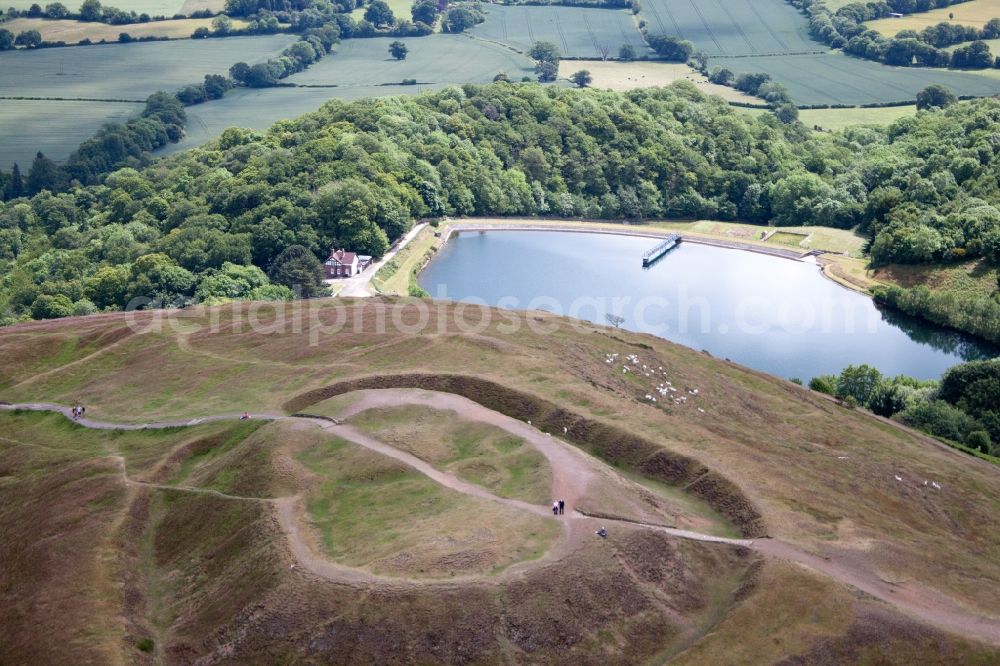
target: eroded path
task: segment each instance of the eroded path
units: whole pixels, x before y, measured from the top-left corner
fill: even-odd
[[[964,636],[1000,645],[1000,620],[971,612],[934,590],[915,583],[895,583],[884,580],[859,561],[818,556],[780,539],[733,539],[649,522],[590,517],[572,509],[586,495],[588,486],[602,475],[616,472],[560,439],[457,395],[404,389],[386,389],[364,392],[361,399],[344,410],[342,416],[349,416],[376,407],[414,405],[456,411],[462,418],[491,424],[527,441],[548,459],[553,471],[553,495],[566,499],[570,512],[558,518],[551,515],[548,507],[496,496],[484,488],[437,469],[416,456],[379,441],[350,426],[322,419],[274,414],[253,414],[254,419],[311,423],[357,445],[398,460],[450,489],[562,521],[565,535],[561,542],[540,559],[516,564],[497,576],[472,576],[445,580],[411,579],[375,575],[366,570],[338,564],[318,554],[304,526],[301,497],[263,498],[235,496],[204,488],[155,484],[134,480],[127,476],[124,457],[112,456],[120,462],[125,483],[166,490],[207,494],[233,500],[261,502],[272,506],[298,566],[321,578],[347,585],[417,586],[487,584],[554,561],[581,545],[584,539],[594,539],[593,530],[599,525],[606,525],[657,530],[679,538],[751,548],[761,554],[799,564],[882,600],[911,617]],[[241,418],[241,414],[223,414],[184,420],[138,423],[111,423],[82,418],[74,420],[83,427],[112,430],[133,430],[182,427]],[[72,419],[71,407],[49,403],[0,404],[0,410],[24,410],[56,412]]]

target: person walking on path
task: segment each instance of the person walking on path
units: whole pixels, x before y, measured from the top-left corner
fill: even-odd
[[[558,512],[559,516],[564,514],[565,505],[565,501],[561,499],[559,500],[558,501]]]
[[[559,502],[555,500],[554,500],[552,504],[552,511],[553,515],[558,515],[559,513]]]

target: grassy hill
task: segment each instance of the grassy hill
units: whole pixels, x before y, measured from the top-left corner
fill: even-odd
[[[1000,583],[1000,474],[996,468],[797,386],[659,339],[556,317],[390,299],[291,302],[281,317],[273,302],[25,323],[0,330],[0,399],[13,402],[83,403],[91,420],[143,423],[249,411],[255,415],[304,412],[334,417],[347,411],[364,389],[416,388],[463,397],[532,429],[539,440],[564,440],[599,472],[581,507],[595,514],[632,516],[627,493],[658,503],[681,524],[720,519],[750,547],[684,539],[623,522],[611,522],[607,541],[588,532],[559,536],[511,521],[506,510],[467,510],[456,520],[454,498],[398,463],[336,438],[357,428],[483,489],[536,500],[548,469],[492,430],[452,424],[433,411],[360,412],[329,432],[306,420],[203,422],[158,430],[90,431],[55,415],[0,411],[0,652],[14,661],[269,663],[347,661],[625,663],[674,658],[682,662],[869,661],[883,663],[993,663],[1000,647],[986,643],[1000,613],[994,593]],[[421,557],[460,552],[477,558],[456,560],[454,580],[420,581]],[[286,537],[290,524],[303,533],[320,563],[306,566]],[[454,524],[463,522],[472,551],[441,541]],[[687,400],[646,398],[664,380]],[[509,484],[528,464],[540,470],[526,485]],[[285,501],[292,493],[313,499],[296,514]],[[328,569],[359,577],[354,583],[317,574]],[[480,473],[464,458],[486,452]],[[885,590],[882,601],[857,589]],[[407,515],[425,528],[408,530]],[[405,439],[407,418],[417,436]],[[470,451],[470,435],[484,451]]]

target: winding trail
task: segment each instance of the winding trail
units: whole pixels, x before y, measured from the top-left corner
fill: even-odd
[[[886,602],[907,616],[957,634],[1000,646],[1000,619],[972,612],[932,589],[913,582],[897,583],[884,580],[857,558],[818,556],[780,539],[733,539],[641,521],[591,517],[573,508],[585,495],[592,481],[611,468],[599,469],[600,462],[558,438],[457,395],[405,389],[386,389],[363,392],[361,399],[342,411],[344,418],[372,408],[410,404],[455,411],[461,418],[491,424],[531,443],[549,460],[553,473],[553,495],[567,499],[568,514],[558,518],[552,516],[548,507],[497,496],[485,489],[437,469],[422,459],[375,439],[350,426],[324,419],[273,414],[253,414],[254,419],[272,421],[295,421],[309,423],[363,447],[402,462],[448,488],[562,522],[565,537],[542,558],[513,565],[496,576],[469,576],[439,580],[380,576],[366,570],[340,564],[319,555],[307,530],[301,495],[273,498],[237,496],[206,488],[160,484],[136,480],[128,477],[125,458],[119,455],[108,456],[118,461],[125,484],[167,491],[198,493],[236,501],[252,501],[272,506],[296,563],[311,574],[341,584],[362,587],[453,587],[473,584],[488,585],[558,560],[593,538],[593,530],[600,525],[656,530],[678,538],[749,548],[766,556],[801,565]],[[79,426],[107,430],[133,430],[173,428],[240,419],[241,414],[223,414],[183,420],[136,423],[116,423],[74,418]],[[0,410],[27,410],[59,413],[72,420],[71,407],[49,403],[0,404]]]

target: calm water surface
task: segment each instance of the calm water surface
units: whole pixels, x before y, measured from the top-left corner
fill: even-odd
[[[823,277],[815,263],[795,261],[749,252],[684,242],[647,270],[641,266],[642,253],[657,243],[655,239],[604,234],[537,231],[463,232],[454,236],[420,276],[420,285],[436,298],[467,300],[516,309],[540,309],[601,323],[609,313],[624,317],[623,328],[652,334],[783,377],[809,378],[821,374],[836,373],[849,364],[869,363],[889,375],[904,374],[920,378],[937,378],[947,368],[963,361],[1000,355],[995,346],[876,307],[870,298],[840,286]]]

